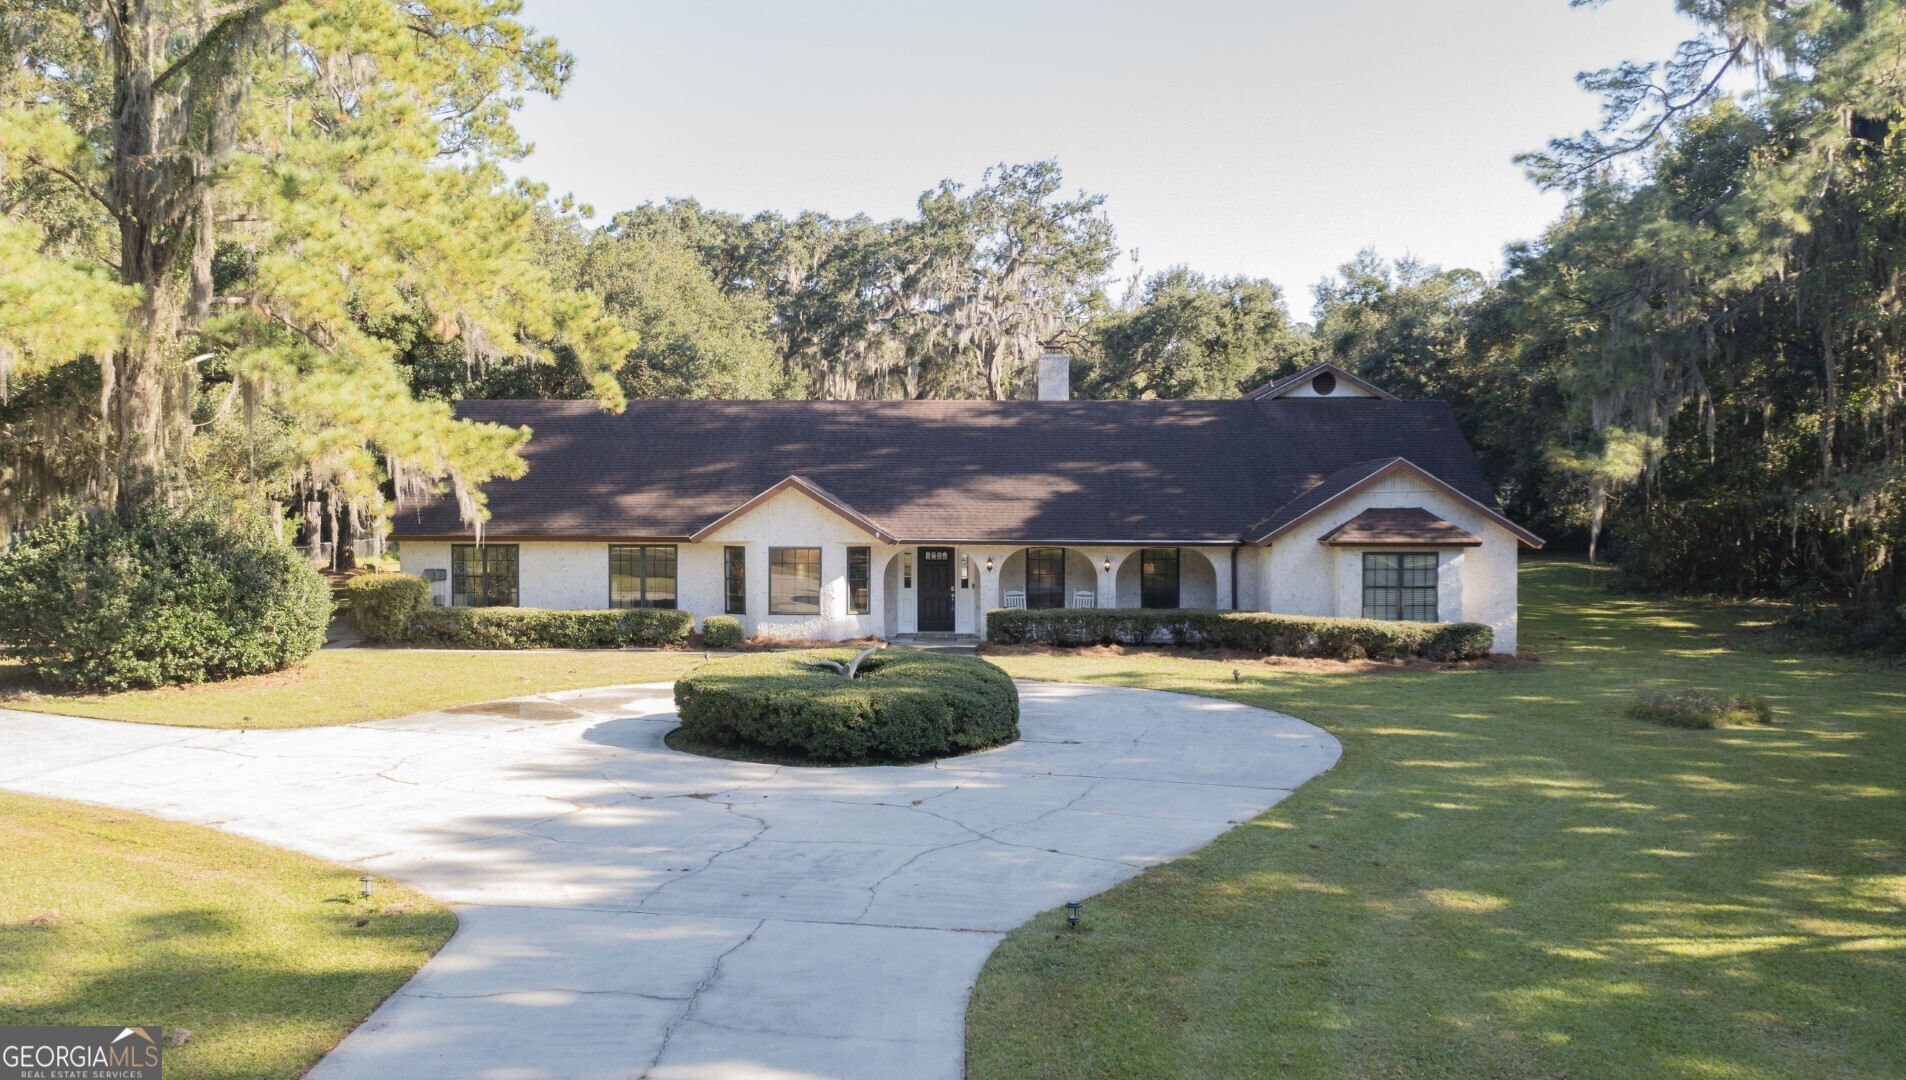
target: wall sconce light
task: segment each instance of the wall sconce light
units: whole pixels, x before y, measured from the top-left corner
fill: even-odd
[[[994,570],[994,561],[993,557],[989,555],[986,559],[984,564],[984,568],[988,573]]]
[[[362,875],[359,879],[361,896],[367,898],[373,895],[373,887],[374,877],[370,875]]]
[[[1068,928],[1077,929],[1082,905],[1081,901],[1070,901],[1066,903]]]
[[[1108,555],[1104,560],[1102,566],[1104,572],[1110,573],[1112,569],[1112,561]]]

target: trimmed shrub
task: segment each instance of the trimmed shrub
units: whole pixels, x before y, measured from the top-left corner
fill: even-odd
[[[1041,643],[1069,647],[1097,645],[1164,645],[1239,650],[1267,655],[1345,659],[1391,659],[1419,657],[1442,662],[1487,657],[1493,645],[1493,629],[1477,623],[1432,623],[1310,617],[1253,612],[1188,609],[998,609],[987,614],[987,639],[994,644]]]
[[[1715,697],[1696,691],[1682,691],[1674,694],[1654,693],[1643,695],[1628,711],[1633,718],[1667,726],[1695,729],[1768,725],[1777,723],[1771,707],[1764,699],[1754,696]]]
[[[371,573],[350,578],[345,588],[351,626],[366,641],[381,643],[402,641],[413,614],[427,604],[430,584],[419,576],[398,573]]]
[[[480,649],[671,647],[685,646],[694,623],[690,611],[654,609],[561,610],[503,607],[476,608],[456,607],[421,607],[411,614],[404,641],[416,645]]]
[[[676,682],[675,697],[685,736],[721,746],[753,747],[825,761],[916,760],[964,753],[1016,740],[1019,705],[1015,686],[1002,670],[977,658],[891,650],[874,653],[861,664],[858,678],[850,680],[828,671],[803,667],[804,660],[853,658],[852,649],[820,652],[763,654],[710,661]]]
[[[739,644],[743,639],[743,625],[740,619],[730,616],[708,616],[702,622],[702,637],[704,646],[713,649],[727,648]]]
[[[29,532],[0,561],[0,639],[35,673],[62,686],[86,690],[118,690],[200,682],[275,671],[303,660],[322,646],[332,610],[330,589],[321,575],[258,521],[208,508],[173,509],[154,498],[115,513],[87,513],[69,507]]]

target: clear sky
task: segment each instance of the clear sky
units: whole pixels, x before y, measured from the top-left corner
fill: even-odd
[[[1362,248],[1487,271],[1499,269],[1504,243],[1536,234],[1563,206],[1524,180],[1511,156],[1597,122],[1598,102],[1574,85],[1574,73],[1628,59],[1663,59],[1691,29],[1666,0],[1612,0],[1600,8],[1571,9],[1566,0],[1076,0],[885,0],[526,0],[524,18],[577,56],[575,77],[561,100],[531,99],[519,127],[538,147],[522,171],[596,206],[598,214],[678,195],[726,210],[908,216],[919,193],[946,176],[971,184],[990,163],[1057,157],[1070,187],[1104,194],[1122,246],[1149,272],[1182,262],[1206,273],[1265,276],[1282,285],[1294,314],[1308,318],[1312,285]]]

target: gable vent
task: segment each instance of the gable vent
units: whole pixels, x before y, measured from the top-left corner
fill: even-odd
[[[1334,373],[1326,371],[1316,376],[1312,381],[1311,385],[1314,392],[1320,396],[1327,396],[1333,393],[1337,386],[1337,379]]]

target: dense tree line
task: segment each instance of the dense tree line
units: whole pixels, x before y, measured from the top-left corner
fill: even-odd
[[[447,403],[470,396],[648,397],[1009,398],[1027,394],[1031,361],[1049,347],[1074,355],[1076,392],[1101,398],[1224,397],[1323,359],[1407,396],[1450,400],[1512,513],[1541,531],[1616,556],[1645,584],[1682,590],[1757,593],[1828,590],[1888,608],[1902,600],[1901,246],[1906,224],[1895,57],[1906,43],[1901,0],[1677,0],[1700,32],[1664,62],[1629,61],[1581,80],[1605,99],[1605,124],[1524,159],[1534,181],[1569,193],[1569,210],[1538,238],[1512,247],[1500,276],[1359,254],[1317,287],[1301,320],[1274,284],[1174,267],[1112,283],[1118,242],[1099,195],[1068,191],[1056,162],[997,165],[970,185],[941,181],[903,219],[727,213],[684,198],[615,212],[603,223],[502,176],[497,165],[521,152],[508,118],[518,91],[558,91],[571,61],[516,22],[511,0],[236,4],[0,0],[11,55],[0,90],[0,534],[66,494],[102,501],[148,475],[285,510],[305,535],[347,538],[376,527],[391,498],[445,482],[479,518],[482,481],[514,474],[517,432],[455,423]]]

